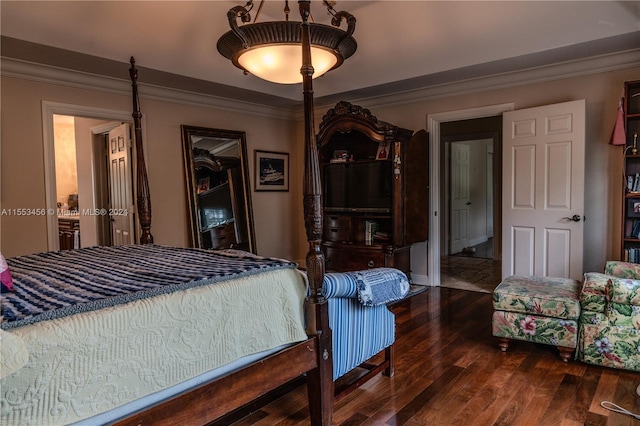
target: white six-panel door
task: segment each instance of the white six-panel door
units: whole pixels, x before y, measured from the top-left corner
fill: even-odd
[[[585,100],[570,102],[507,112],[503,116],[503,249],[502,272],[503,278],[510,275],[537,275],[581,279],[583,263],[584,156],[585,134]]]
[[[470,150],[469,146],[459,143],[451,143],[451,150],[451,226],[450,247],[449,254],[455,254],[461,252],[468,244],[468,228],[470,197],[469,184],[469,172]]]
[[[108,146],[109,154],[110,209],[108,213],[112,226],[112,246],[134,244],[133,204],[131,159],[131,142],[129,136],[129,124],[123,124],[109,132],[109,142]]]

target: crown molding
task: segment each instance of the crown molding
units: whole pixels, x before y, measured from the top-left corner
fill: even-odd
[[[122,79],[79,71],[5,57],[0,57],[0,76],[9,77],[44,83],[95,91],[125,96],[131,96],[131,82],[127,79]],[[231,112],[289,120],[296,120],[296,109],[279,107],[226,98],[204,93],[200,93],[138,82],[140,97],[143,98],[186,105],[213,108]]]
[[[437,83],[429,85],[427,79],[424,86],[416,87],[417,81],[403,81],[381,86],[372,88],[381,95],[370,96],[371,88],[322,97],[315,100],[316,111],[323,111],[334,106],[336,102],[347,99],[351,102],[370,108],[390,107],[455,96],[460,96],[521,86],[612,71],[640,66],[640,48],[624,51],[499,73],[484,76]],[[130,96],[130,80],[122,79],[31,62],[2,56],[0,64],[0,75],[10,77],[126,96]],[[296,121],[303,120],[302,102],[289,107],[280,107],[173,88],[158,85],[139,83],[140,97],[185,105],[208,107],[238,113]]]
[[[346,98],[352,102],[370,108],[389,107],[449,97],[466,95],[509,88],[514,87],[588,75],[636,67],[640,66],[640,49],[632,49],[626,51],[600,55],[576,60],[562,62],[512,71],[493,74],[481,77],[456,80],[424,87],[408,88],[403,90],[396,86],[396,92],[391,94],[382,94],[378,96],[367,96],[365,91],[358,91],[317,99],[315,104],[320,108],[330,108],[337,102]],[[396,84],[401,87],[402,82]]]

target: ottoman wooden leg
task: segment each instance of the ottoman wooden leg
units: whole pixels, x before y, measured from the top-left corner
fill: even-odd
[[[575,349],[574,348],[562,347],[559,346],[558,349],[560,356],[564,362],[568,362],[572,357]]]
[[[498,343],[501,350],[501,351],[506,352],[508,348],[510,341],[509,339],[500,337],[501,338],[498,338],[499,343]]]

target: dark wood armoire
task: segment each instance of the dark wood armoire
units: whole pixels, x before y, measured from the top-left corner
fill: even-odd
[[[342,100],[324,115],[317,136],[322,179],[324,216],[323,248],[327,271],[347,271],[386,266],[398,268],[409,275],[411,266],[410,253],[411,244],[428,240],[429,208],[429,166],[427,133],[423,130],[414,132],[377,119],[369,110]]]

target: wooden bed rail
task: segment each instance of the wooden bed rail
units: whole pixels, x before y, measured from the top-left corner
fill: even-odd
[[[254,400],[268,392],[296,378],[315,367],[317,356],[316,339],[311,338],[261,360],[235,372],[214,380],[155,406],[149,407],[143,411],[116,423],[119,426],[144,426],[203,425],[213,421]]]

